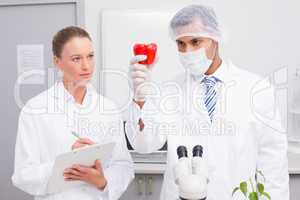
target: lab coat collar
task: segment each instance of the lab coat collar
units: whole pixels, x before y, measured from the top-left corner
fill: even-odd
[[[54,89],[53,96],[56,100],[60,101],[69,102],[67,103],[71,102],[75,103],[75,99],[74,98],[64,86],[63,82],[61,81],[57,81],[54,86]],[[93,87],[89,82],[86,87],[86,93],[83,100],[82,105],[84,105],[89,101],[90,101],[94,92],[94,88]]]
[[[233,70],[231,61],[222,60],[222,62],[218,69],[212,74],[210,75],[201,75],[197,76],[191,75],[193,80],[198,82],[202,82],[202,81],[205,77],[209,77],[213,76],[219,81],[223,83],[230,82],[228,81],[232,80]]]
[[[222,62],[218,69],[211,75],[209,76],[213,76],[215,77],[222,82],[225,83],[230,80],[232,73],[232,71],[230,71],[230,65],[231,67],[230,61],[228,61],[222,60]]]

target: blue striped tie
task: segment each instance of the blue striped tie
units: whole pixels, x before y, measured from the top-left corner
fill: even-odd
[[[206,90],[204,100],[205,106],[207,109],[211,122],[212,122],[215,111],[215,108],[217,100],[216,91],[215,86],[218,80],[214,77],[213,76],[209,77],[204,77],[202,81],[205,85],[206,86]]]

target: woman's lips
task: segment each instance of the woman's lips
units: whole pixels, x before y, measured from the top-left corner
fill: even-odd
[[[83,73],[85,74],[80,74],[80,77],[86,78],[90,77],[91,73]]]

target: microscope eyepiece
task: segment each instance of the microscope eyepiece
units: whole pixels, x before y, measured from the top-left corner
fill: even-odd
[[[203,147],[200,145],[196,145],[195,147],[194,145],[193,152],[193,157],[202,157],[203,151]]]
[[[177,151],[178,159],[180,159],[182,157],[188,157],[187,148],[184,146],[178,146]]]

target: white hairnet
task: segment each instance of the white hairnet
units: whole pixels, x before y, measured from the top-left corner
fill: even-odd
[[[212,8],[200,5],[190,5],[179,10],[171,20],[170,25],[170,30],[171,38],[174,40],[184,36],[207,37],[215,40],[216,41],[220,42],[221,38],[221,33],[220,29],[215,12]]]

